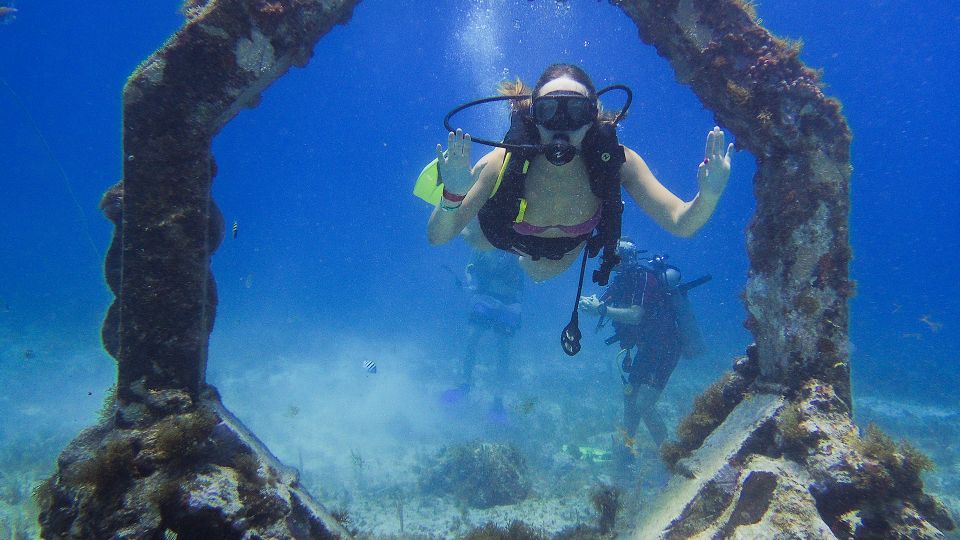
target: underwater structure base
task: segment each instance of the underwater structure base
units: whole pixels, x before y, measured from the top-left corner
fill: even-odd
[[[251,538],[313,539],[350,537],[346,530],[299,485],[299,472],[280,463],[222,404],[214,388],[206,387],[196,403],[186,393],[173,391],[152,393],[150,403],[121,406],[114,401],[109,407],[107,417],[97,426],[86,429],[62,452],[58,460],[58,474],[37,488],[42,536],[47,539],[88,538],[145,539],[177,537],[182,539]]]
[[[742,383],[756,368],[746,356],[735,364],[736,375],[717,388],[718,394],[738,401],[722,422],[706,438],[696,450],[672,464],[675,473],[664,492],[657,496],[657,505],[643,516],[633,536],[638,539],[741,538],[899,538],[930,539],[945,538],[941,531],[955,528],[945,508],[934,498],[924,493],[919,477],[922,461],[906,447],[895,448],[890,441],[865,440],[852,422],[847,405],[831,385],[816,380],[808,382],[793,401],[778,394],[755,393]],[[693,414],[707,415],[711,411],[695,409]]]

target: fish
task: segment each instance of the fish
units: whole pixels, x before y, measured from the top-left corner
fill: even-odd
[[[516,406],[517,411],[522,415],[529,415],[535,408],[539,400],[535,397],[530,397],[520,401]]]
[[[943,327],[942,323],[932,320],[929,314],[926,314],[919,318],[919,322],[920,322],[928,326],[931,332],[936,333],[940,331]]]
[[[232,238],[235,239],[238,237],[239,225],[238,221],[234,221],[232,225]]]
[[[376,363],[371,360],[367,360],[362,363],[364,368],[368,373],[375,374],[377,373],[377,367]]]
[[[31,360],[35,358],[36,358],[36,352],[32,349],[25,349],[23,352],[23,358],[27,360]]]
[[[624,446],[628,448],[631,453],[636,456],[639,455],[638,441],[636,437],[631,437],[623,427],[618,426],[617,429],[622,438]]]
[[[9,6],[0,6],[0,24],[4,24],[12,22],[16,18],[15,15],[18,11],[17,9]]]

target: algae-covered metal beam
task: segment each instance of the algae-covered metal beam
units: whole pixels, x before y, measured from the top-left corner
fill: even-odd
[[[222,219],[209,193],[216,166],[209,149],[213,136],[243,108],[258,103],[260,92],[293,65],[305,65],[321,35],[348,19],[357,0],[218,0],[185,5],[184,12],[191,19],[135,71],[123,90],[123,181],[120,276],[114,292],[118,296],[104,331],[119,363],[118,393],[122,399],[137,400],[150,390],[179,388],[195,396],[204,383],[208,338],[213,325],[216,303],[215,285],[210,273],[210,256],[222,239]]]
[[[747,234],[750,269],[745,295],[748,317],[746,324],[757,342],[760,364],[760,383],[795,390],[812,377],[831,383],[849,406],[850,402],[848,355],[848,299],[853,289],[847,269],[851,255],[848,229],[851,134],[836,100],[824,95],[818,74],[798,60],[799,44],[778,39],[757,24],[748,0],[624,0],[615,2],[635,21],[642,38],[671,63],[679,81],[689,85],[706,107],[715,113],[717,121],[735,135],[738,147],[750,150],[759,165],[754,180],[756,212]]]
[[[215,168],[210,141],[242,108],[258,104],[260,92],[294,65],[305,65],[317,40],[336,24],[347,22],[358,0],[211,0],[184,4],[187,23],[133,73],[123,91],[123,180],[106,193],[100,207],[116,227],[105,265],[106,281],[116,296],[101,331],[106,350],[119,361],[116,397],[106,405],[100,422],[77,436],[59,456],[56,473],[36,490],[43,538],[278,538],[307,539],[349,537],[349,532],[300,486],[298,472],[280,463],[258,439],[223,406],[215,389],[205,384],[207,348],[216,308],[215,283],[210,270],[210,258],[223,236],[222,218],[210,195]]]
[[[853,287],[847,272],[851,255],[848,228],[851,135],[837,101],[823,94],[818,75],[798,60],[799,45],[776,38],[758,25],[750,0],[613,0],[636,22],[642,38],[671,63],[677,75],[736,137],[738,146],[751,150],[759,165],[753,182],[757,209],[746,235],[750,266],[744,298],[748,312],[746,324],[757,342],[734,365],[734,371],[710,387],[694,404],[694,412],[677,427],[678,441],[664,445],[662,456],[677,474],[638,524],[633,538],[940,538],[955,526],[941,504],[924,492],[920,472],[927,461],[911,447],[860,439],[852,420],[848,344],[849,300]]]

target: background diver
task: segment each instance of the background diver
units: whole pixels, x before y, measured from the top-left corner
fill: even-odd
[[[468,318],[468,330],[460,375],[462,381],[457,387],[443,393],[443,402],[454,403],[463,399],[473,386],[473,373],[480,349],[481,339],[487,335],[496,360],[496,382],[492,385],[494,398],[491,414],[491,420],[501,421],[506,419],[503,403],[503,390],[508,378],[511,342],[521,324],[521,301],[524,277],[516,256],[499,250],[481,251],[475,249],[465,271],[466,279],[465,288],[472,293]]]
[[[627,240],[621,240],[617,248],[622,260],[610,285],[599,298],[592,296],[580,297],[580,308],[583,312],[598,315],[598,330],[608,319],[612,324],[615,333],[606,340],[607,344],[618,343],[620,350],[616,362],[623,386],[623,445],[616,445],[614,454],[621,474],[632,461],[637,448],[634,443],[639,422],[643,420],[657,448],[667,437],[668,431],[655,406],[681,356],[691,357],[703,354],[704,344],[685,292],[711,279],[709,275],[682,284],[679,268],[666,263],[666,254],[644,259],[635,245]]]

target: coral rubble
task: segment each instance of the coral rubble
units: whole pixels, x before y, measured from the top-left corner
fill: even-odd
[[[516,503],[526,498],[530,489],[530,480],[528,476],[526,462],[519,450],[511,445],[480,442],[455,445],[441,450],[435,461],[426,468],[420,482],[422,491],[452,496],[470,507],[483,508]]]

